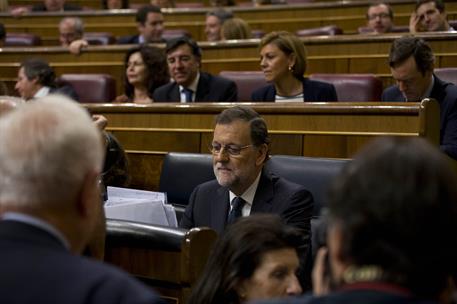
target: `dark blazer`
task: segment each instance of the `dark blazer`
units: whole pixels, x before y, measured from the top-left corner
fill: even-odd
[[[61,94],[66,96],[76,101],[79,101],[79,97],[77,93],[74,89],[70,84],[64,84],[66,85],[59,86],[55,88],[51,88],[49,92],[53,94]]]
[[[140,35],[132,35],[128,36],[124,36],[120,37],[117,41],[117,44],[139,44],[139,39]],[[165,43],[166,41],[166,40],[162,38],[162,39],[158,41],[154,41],[154,43]]]
[[[457,86],[453,84],[445,82],[435,76],[435,82],[430,97],[436,99],[440,105],[440,149],[453,158],[457,160]],[[395,102],[404,101],[406,100],[396,84],[384,90],[382,97],[382,101],[388,101]]]
[[[238,97],[236,84],[232,81],[218,76],[214,76],[208,73],[200,72],[200,78],[197,86],[197,90],[195,98],[195,102],[226,102],[237,101]],[[180,98],[179,85],[175,82],[171,82],[156,89],[153,94],[153,98],[155,102],[180,102]]]
[[[0,225],[0,302],[12,304],[37,303],[64,303],[68,304],[111,303],[141,303],[163,303],[149,288],[132,278],[127,274],[111,266],[70,253],[53,235],[37,227],[12,220],[1,220]]]
[[[83,9],[78,5],[73,4],[69,3],[64,3],[63,10],[66,11],[79,11]],[[46,12],[47,10],[45,5],[43,4],[45,3],[41,3],[33,5],[31,11],[34,12]]]
[[[303,89],[304,101],[310,102],[319,101],[323,102],[338,101],[337,96],[335,88],[332,84],[327,83],[303,78],[302,81],[303,85]],[[274,84],[269,85],[261,88],[254,91],[251,96],[251,101],[268,102],[274,102],[275,100],[276,90]]]

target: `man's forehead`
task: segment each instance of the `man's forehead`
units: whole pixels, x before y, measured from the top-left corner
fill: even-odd
[[[163,21],[163,19],[164,19],[162,14],[154,12],[149,12],[147,16],[147,21],[151,22],[156,21]]]
[[[193,54],[190,46],[186,44],[181,44],[173,50],[168,53],[167,56],[168,58],[172,57],[183,56],[193,56]]]

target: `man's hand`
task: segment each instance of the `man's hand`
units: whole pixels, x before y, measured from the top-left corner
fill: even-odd
[[[108,122],[107,118],[102,115],[92,115],[92,118],[95,125],[100,131],[104,131],[108,123]]]
[[[317,252],[314,265],[312,272],[313,292],[314,295],[319,296],[329,293],[330,289],[330,284],[328,256],[328,249],[325,247],[321,247]]]
[[[68,48],[69,48],[70,53],[77,55],[78,55],[81,53],[82,49],[88,46],[88,42],[87,41],[83,39],[79,39],[72,42],[70,44]]]
[[[414,33],[421,32],[425,31],[425,30],[422,25],[421,22],[423,18],[415,13],[414,11],[411,15],[409,23],[409,27],[410,33]]]

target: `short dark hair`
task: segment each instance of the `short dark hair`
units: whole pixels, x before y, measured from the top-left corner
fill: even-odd
[[[410,56],[414,57],[418,69],[424,76],[427,71],[433,71],[434,63],[434,56],[431,48],[427,42],[421,38],[416,37],[412,36],[404,36],[394,40],[391,47],[389,55],[389,63],[390,67],[394,68],[406,61]]]
[[[6,32],[5,27],[1,22],[0,25],[0,40],[4,40],[6,37]]]
[[[435,298],[447,285],[447,280],[456,269],[457,243],[457,187],[457,179],[445,155],[422,138],[414,137],[390,137],[376,140],[362,150],[335,181],[329,196],[329,226],[336,225],[342,233],[342,249],[339,255],[343,261],[351,263],[356,267],[371,265],[380,267],[385,275],[384,280],[404,286],[421,298]]]
[[[376,2],[371,4],[370,4],[367,10],[366,17],[368,19],[369,19],[368,10],[372,7],[376,7],[381,5],[385,5],[388,9],[388,13],[390,18],[392,19],[394,18],[394,14],[391,6],[390,5],[390,4],[383,2]]]
[[[147,17],[149,13],[153,13],[162,14],[160,7],[153,5],[147,5],[140,7],[137,12],[135,18],[136,22],[142,24],[143,26],[147,19]]]
[[[151,99],[155,90],[155,89],[163,85],[168,83],[170,79],[168,67],[166,57],[162,49],[156,47],[145,45],[140,45],[142,46],[135,47],[127,51],[124,61],[125,69],[126,72],[128,66],[128,62],[132,54],[139,52],[146,68],[146,81],[145,85],[148,90],[148,95]],[[134,89],[133,85],[129,83],[127,78],[124,73],[125,81],[124,83],[125,87],[125,93],[128,98],[132,99],[134,94]]]
[[[248,107],[242,106],[234,106],[236,107],[229,108],[221,112],[216,118],[215,123],[218,124],[229,124],[235,121],[239,120],[244,121],[250,123],[251,133],[251,140],[255,146],[259,146],[266,143],[268,147],[271,141],[269,136],[268,131],[267,125],[265,121],[257,112],[252,109]]]
[[[24,69],[24,73],[29,81],[30,80],[37,79],[37,82],[43,86],[56,87],[56,76],[54,71],[49,65],[46,61],[39,58],[32,58],[26,60],[21,63],[20,67]]]
[[[282,222],[279,216],[275,214],[255,214],[250,216],[241,218],[227,228],[224,233],[216,242],[203,272],[192,293],[188,303],[190,304],[229,303],[240,303],[241,299],[237,293],[236,288],[242,280],[250,278],[261,262],[264,255],[270,251],[288,248],[297,250],[301,244],[302,236],[296,228],[289,226]]]
[[[201,49],[197,43],[195,41],[188,37],[184,36],[181,36],[176,38],[168,40],[166,46],[166,51],[165,49],[166,54],[168,54],[172,52],[182,45],[187,45],[189,46],[191,50],[193,55],[199,59],[201,59],[202,55],[202,53]]]
[[[213,16],[217,17],[220,21],[220,22],[222,25],[225,21],[234,17],[232,11],[222,8],[217,8],[207,12],[206,16]]]
[[[445,7],[444,3],[440,0],[417,0],[416,3],[415,7],[415,11],[422,5],[426,3],[430,3],[431,2],[435,3],[435,6],[440,12],[441,13],[445,11]]]

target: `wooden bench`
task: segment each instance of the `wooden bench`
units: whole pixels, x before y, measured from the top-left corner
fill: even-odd
[[[206,262],[213,244],[217,237],[216,232],[208,228],[196,228],[189,230],[136,223],[132,222],[116,220],[107,220],[107,234],[105,246],[105,261],[121,268],[157,290],[168,303],[186,303],[192,287],[198,278]]]
[[[307,74],[318,73],[374,73],[383,80],[384,87],[390,85],[392,81],[387,61],[389,48],[393,40],[401,36],[400,33],[380,36],[364,35],[351,36],[347,35],[328,37],[310,37],[302,39],[308,51],[308,65]],[[25,57],[39,57],[48,60],[58,75],[65,73],[100,73],[100,71],[110,74],[117,80],[117,93],[121,94],[123,85],[124,66],[123,62],[126,51],[132,46],[96,46],[90,47],[79,56],[71,55],[66,49],[58,47],[38,48],[4,48],[0,54],[0,80],[5,81],[10,89],[14,89],[14,85],[20,63]],[[258,50],[258,40],[254,39],[237,43],[227,42],[214,43],[200,42],[203,52],[202,70],[216,74],[223,70],[260,70]],[[436,57],[436,67],[450,67],[457,66],[457,51],[454,46],[457,38],[457,33],[443,34],[432,33],[419,35],[430,42]]]
[[[350,158],[368,141],[374,137],[386,135],[399,136],[422,136],[439,146],[439,105],[435,102],[424,102],[422,103],[300,103],[284,105],[261,103],[245,104],[253,107],[266,120],[272,139],[272,154],[294,155],[315,157]],[[108,130],[114,133],[127,151],[131,168],[133,187],[152,190],[158,190],[160,172],[164,155],[168,152],[208,153],[208,146],[212,139],[214,117],[223,110],[234,105],[229,103],[198,103],[189,105],[179,104],[154,104],[146,106],[126,105],[85,105],[93,113],[106,115],[109,122]]]

